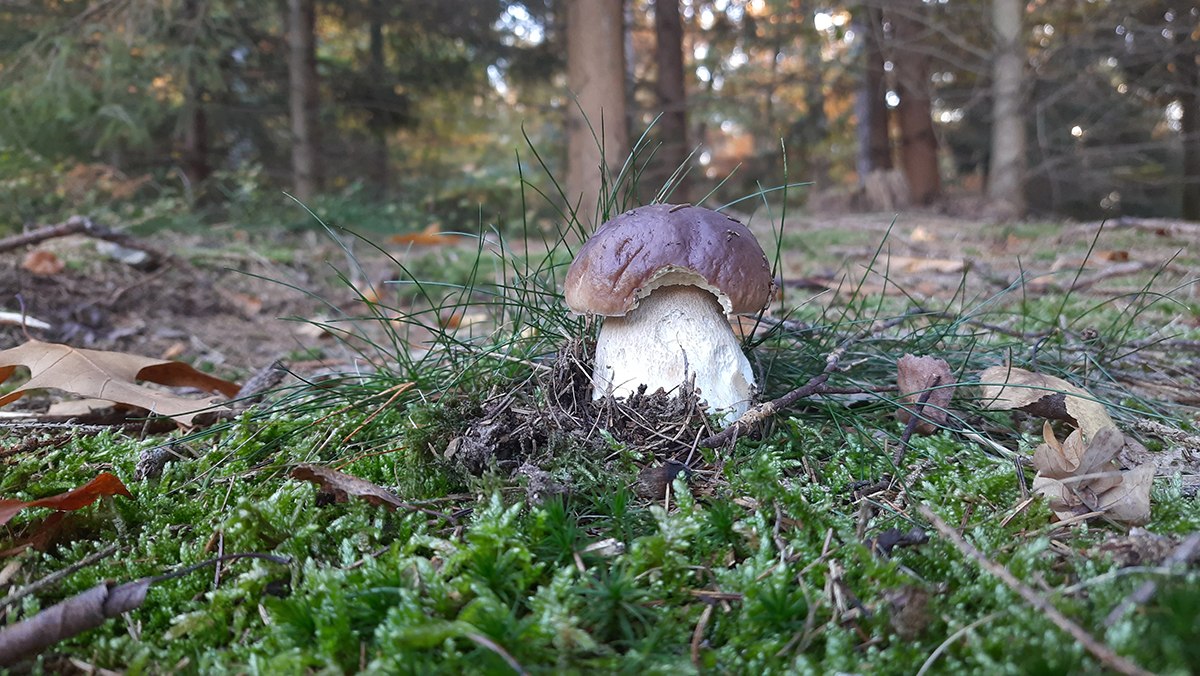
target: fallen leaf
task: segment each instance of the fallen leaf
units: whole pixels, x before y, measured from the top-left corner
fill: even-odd
[[[1092,512],[1102,512],[1112,520],[1133,524],[1145,524],[1150,518],[1150,491],[1154,475],[1154,465],[1144,465],[1129,471],[1121,471],[1113,459],[1126,444],[1124,435],[1114,427],[1106,427],[1097,431],[1091,441],[1085,443],[1080,430],[1075,430],[1060,444],[1047,421],[1042,428],[1045,442],[1034,451],[1033,462],[1038,471],[1032,486],[1033,492],[1046,496],[1051,508],[1060,520]]]
[[[1068,421],[1074,424],[1082,431],[1084,440],[1089,440],[1101,429],[1115,426],[1104,405],[1097,401],[1087,392],[1059,378],[1032,372],[1015,367],[995,366],[984,370],[979,377],[982,389],[982,405],[988,410],[1021,410],[1043,418]]]
[[[300,464],[289,473],[292,478],[311,482],[317,484],[323,493],[330,495],[335,502],[345,502],[351,497],[361,498],[371,504],[387,506],[393,509],[406,505],[394,493],[366,480],[346,474],[325,466],[306,464]]]
[[[421,232],[400,234],[389,237],[389,241],[394,244],[407,245],[432,246],[455,244],[464,238],[460,235],[440,232],[441,224],[433,223],[426,226]]]
[[[310,464],[301,464],[294,468],[290,474],[292,478],[311,482],[317,484],[321,494],[328,496],[335,502],[342,503],[353,497],[362,499],[370,504],[384,506],[391,510],[401,509],[420,512],[452,521],[456,520],[449,515],[407,503],[400,499],[396,494],[366,480],[346,474],[328,467]]]
[[[897,382],[902,401],[914,405],[928,392],[928,396],[920,413],[920,419],[915,429],[918,433],[927,435],[935,433],[940,425],[944,425],[948,416],[948,408],[954,394],[953,386],[956,381],[947,362],[939,358],[928,356],[916,356],[907,353],[897,361]],[[897,412],[897,417],[903,422],[908,422],[916,408],[902,407]]]
[[[120,495],[131,498],[132,496],[122,482],[114,474],[103,472],[86,484],[68,492],[44,498],[28,501],[8,499],[0,499],[0,526],[6,524],[21,510],[32,507],[44,507],[62,511],[74,511],[90,505],[103,496]]]
[[[946,259],[935,259],[919,257],[898,256],[894,255],[887,258],[887,269],[891,272],[947,274],[961,273],[966,267],[964,260]]]
[[[227,397],[237,396],[238,384],[201,373],[185,363],[161,360],[124,353],[73,348],[66,345],[31,340],[25,344],[0,352],[0,384],[8,379],[18,366],[26,366],[31,372],[28,382],[0,398],[0,406],[11,403],[30,390],[44,388],[58,389],[88,398],[102,399],[145,409],[153,413],[170,417],[182,426],[190,427],[200,409],[223,410],[213,402],[188,398],[136,384],[135,379],[171,386],[193,387],[206,392],[219,392]]]
[[[72,400],[52,403],[46,411],[46,415],[51,417],[78,418],[109,414],[115,412],[116,406],[112,401],[90,398],[86,399]]]
[[[39,276],[52,276],[62,272],[66,265],[51,251],[39,249],[34,249],[26,254],[22,262],[21,267],[32,274]]]

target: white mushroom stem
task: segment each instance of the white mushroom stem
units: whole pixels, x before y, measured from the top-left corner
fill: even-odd
[[[749,408],[754,386],[753,370],[713,293],[690,286],[664,286],[656,289],[624,317],[606,317],[598,336],[593,374],[594,397],[599,398],[608,393],[618,396],[629,396],[643,383],[650,393],[660,388],[670,393],[695,375],[695,386],[711,412],[720,413],[727,422],[732,422]]]

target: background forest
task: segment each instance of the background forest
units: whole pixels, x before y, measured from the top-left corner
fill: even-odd
[[[6,195],[0,231],[88,210],[111,211],[119,226],[157,225],[183,218],[197,223],[301,220],[294,209],[278,217],[263,208],[281,205],[283,190],[347,225],[373,230],[463,229],[535,216],[548,225],[558,215],[541,203],[523,205],[518,185],[547,168],[566,188],[542,187],[561,203],[599,192],[599,141],[614,175],[630,149],[636,148],[637,202],[650,201],[679,165],[691,167],[671,198],[738,197],[763,185],[812,180],[813,187],[792,193],[816,212],[930,205],[959,214],[1003,218],[1042,213],[1089,219],[1123,215],[1200,218],[1200,68],[1200,8],[1158,0],[961,0],[833,3],[774,0],[439,1],[297,0],[261,3],[238,0],[32,0],[0,6],[0,192]]]

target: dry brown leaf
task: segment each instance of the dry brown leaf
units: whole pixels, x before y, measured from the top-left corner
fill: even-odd
[[[7,499],[0,500],[0,526],[6,524],[16,514],[23,509],[33,507],[45,507],[61,511],[72,511],[80,509],[91,504],[101,497],[108,495],[121,495],[132,498],[132,496],[124,485],[115,475],[105,472],[100,474],[89,483],[65,493],[30,501]]]
[[[371,504],[384,506],[391,510],[401,509],[423,513],[455,522],[455,517],[405,502],[392,492],[368,481],[325,466],[309,464],[301,464],[294,468],[290,474],[292,478],[311,482],[318,485],[320,493],[330,497],[335,502],[345,502],[351,498],[360,498]]]
[[[30,369],[30,381],[0,398],[0,407],[18,399],[27,391],[42,388],[58,389],[88,398],[97,398],[146,409],[156,414],[169,416],[182,426],[192,426],[195,415],[202,409],[223,410],[211,401],[192,399],[136,384],[137,379],[169,386],[193,387],[206,392],[218,392],[228,397],[234,397],[240,388],[237,384],[202,373],[181,362],[166,361],[124,353],[73,348],[66,345],[31,340],[25,344],[0,352],[0,384],[8,379],[19,365]]]
[[[893,255],[888,258],[887,267],[891,272],[916,273],[949,274],[961,273],[965,268],[965,262],[960,259],[937,259],[918,257],[899,256]]]
[[[897,361],[897,381],[898,389],[903,401],[909,404],[916,404],[928,391],[928,396],[920,414],[921,419],[914,430],[919,433],[927,435],[935,433],[940,425],[944,425],[947,419],[947,410],[954,394],[955,379],[947,362],[939,358],[928,356],[916,356],[907,353]],[[897,417],[903,422],[907,423],[911,417],[911,410],[908,406],[897,410]]]
[[[1082,430],[1084,440],[1090,440],[1102,428],[1115,426],[1104,405],[1095,400],[1089,393],[1059,378],[1032,372],[1015,367],[995,366],[982,371],[979,377],[982,389],[982,405],[989,410],[1022,410],[1040,417],[1071,422]]]
[[[34,275],[41,276],[51,276],[59,274],[65,268],[65,264],[51,251],[40,249],[34,249],[26,254],[21,264],[22,268]]]
[[[307,481],[317,484],[323,493],[327,493],[337,502],[345,502],[351,497],[361,498],[371,504],[386,506],[394,510],[401,507],[409,507],[397,495],[369,481],[343,473],[328,467],[310,464],[301,464],[292,470],[290,477],[297,479]]]
[[[441,223],[433,223],[426,226],[421,232],[400,234],[389,237],[389,242],[401,245],[435,246],[457,244],[465,239],[459,235],[441,232]]]
[[[1113,459],[1126,443],[1124,435],[1114,427],[1107,427],[1097,431],[1091,441],[1085,444],[1079,430],[1075,430],[1060,444],[1047,421],[1042,429],[1046,442],[1035,450],[1033,463],[1039,472],[1032,485],[1034,492],[1047,496],[1051,508],[1060,520],[1091,512],[1102,512],[1113,520],[1134,524],[1146,523],[1150,516],[1150,490],[1154,475],[1154,466],[1145,465],[1123,473]]]

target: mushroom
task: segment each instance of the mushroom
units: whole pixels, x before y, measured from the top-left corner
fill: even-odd
[[[691,205],[654,204],[630,210],[603,224],[580,249],[566,274],[565,299],[572,312],[605,316],[597,341],[592,381],[594,398],[630,395],[643,383],[651,391],[661,388],[669,392],[691,378],[711,412],[718,412],[730,423],[748,409],[756,387],[753,371],[729,322],[730,315],[756,312],[767,306],[775,285],[766,256],[749,228],[724,214]]]

